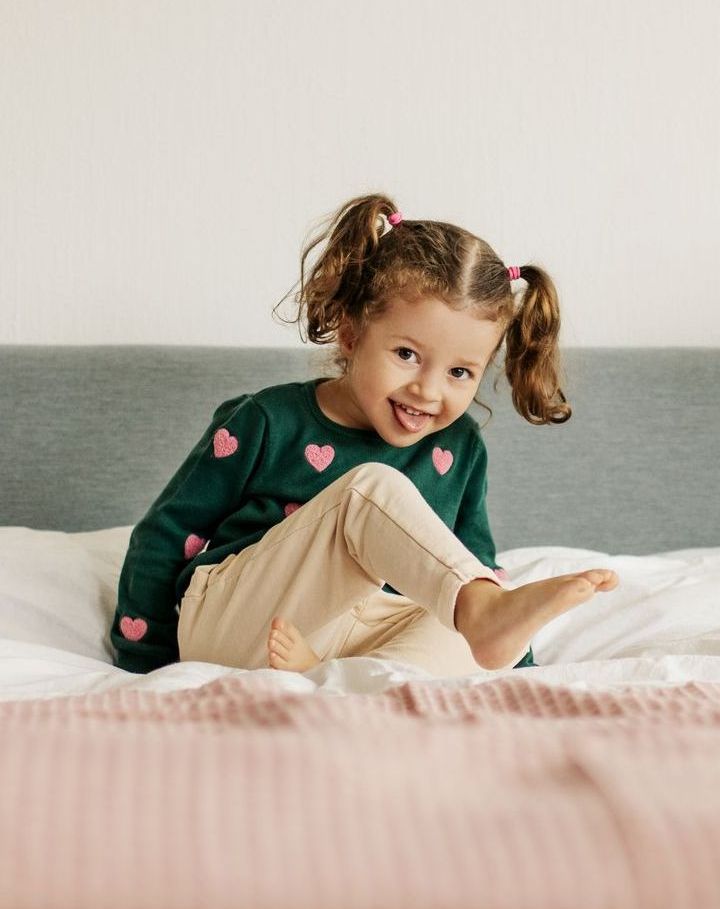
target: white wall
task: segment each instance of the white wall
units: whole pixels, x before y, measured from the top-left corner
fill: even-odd
[[[297,328],[272,319],[271,308],[299,278],[300,245],[322,217],[350,197],[374,190],[389,193],[408,217],[455,221],[487,239],[508,265],[538,262],[555,277],[564,311],[561,341],[569,346],[719,346],[720,326],[717,255],[720,237],[720,4],[715,0],[563,0],[490,2],[405,0],[245,2],[221,0],[0,0],[0,343],[53,344],[137,343],[301,346]]]

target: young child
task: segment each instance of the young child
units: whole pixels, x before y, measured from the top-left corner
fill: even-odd
[[[222,402],[197,444],[132,532],[119,582],[118,601],[111,632],[118,667],[143,673],[178,660],[201,660],[245,669],[270,668],[304,672],[326,659],[363,655],[399,660],[443,677],[534,663],[530,641],[534,633],[558,615],[619,584],[615,571],[600,568],[554,577],[512,588],[498,564],[486,510],[488,456],[477,422],[467,413],[485,370],[505,342],[505,370],[516,410],[532,424],[563,423],[572,415],[558,381],[560,315],[556,290],[546,271],[536,266],[506,267],[487,243],[465,230],[444,222],[404,219],[388,196],[368,195],[349,200],[302,254],[298,320],[305,308],[310,340],[322,345],[336,340],[336,376],[276,385]],[[328,241],[306,282],[304,265],[309,252],[323,240]],[[511,281],[521,277],[528,285],[519,303],[511,290]]]

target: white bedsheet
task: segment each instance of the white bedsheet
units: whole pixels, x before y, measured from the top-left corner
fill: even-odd
[[[549,623],[532,640],[537,667],[492,672],[480,669],[468,677],[434,680],[446,686],[476,684],[506,674],[522,674],[548,683],[595,689],[626,685],[670,685],[690,680],[720,682],[720,548],[690,549],[644,556],[615,555],[565,547],[532,547],[499,552],[497,562],[506,568],[511,586],[593,567],[610,567],[618,573],[621,585],[612,592],[602,593]],[[38,530],[22,527],[0,527],[0,700],[56,697],[120,687],[166,691],[197,687],[222,676],[246,671],[198,661],[173,664],[142,676],[113,667],[109,632],[115,608],[117,583],[132,526],[80,533]],[[351,692],[374,693],[411,679],[433,680],[428,674],[407,664],[357,657],[327,662],[301,675],[270,669],[259,670],[281,690],[339,695]]]

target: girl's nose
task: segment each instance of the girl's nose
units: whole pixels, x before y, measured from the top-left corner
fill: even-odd
[[[419,406],[426,405],[430,407],[437,405],[441,398],[436,382],[430,377],[422,379],[417,379],[409,384],[408,390],[413,399]]]

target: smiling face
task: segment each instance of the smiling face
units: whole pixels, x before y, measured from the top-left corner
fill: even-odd
[[[349,361],[346,376],[318,385],[319,396],[342,424],[361,428],[373,428],[387,443],[404,448],[450,425],[468,409],[476,393],[485,368],[503,333],[500,323],[478,318],[470,307],[462,311],[453,310],[441,300],[427,296],[412,302],[396,296],[389,303],[387,310],[370,322],[360,338],[353,338],[348,325],[343,326],[338,333],[339,346]],[[424,413],[418,417],[404,412],[399,404]]]

